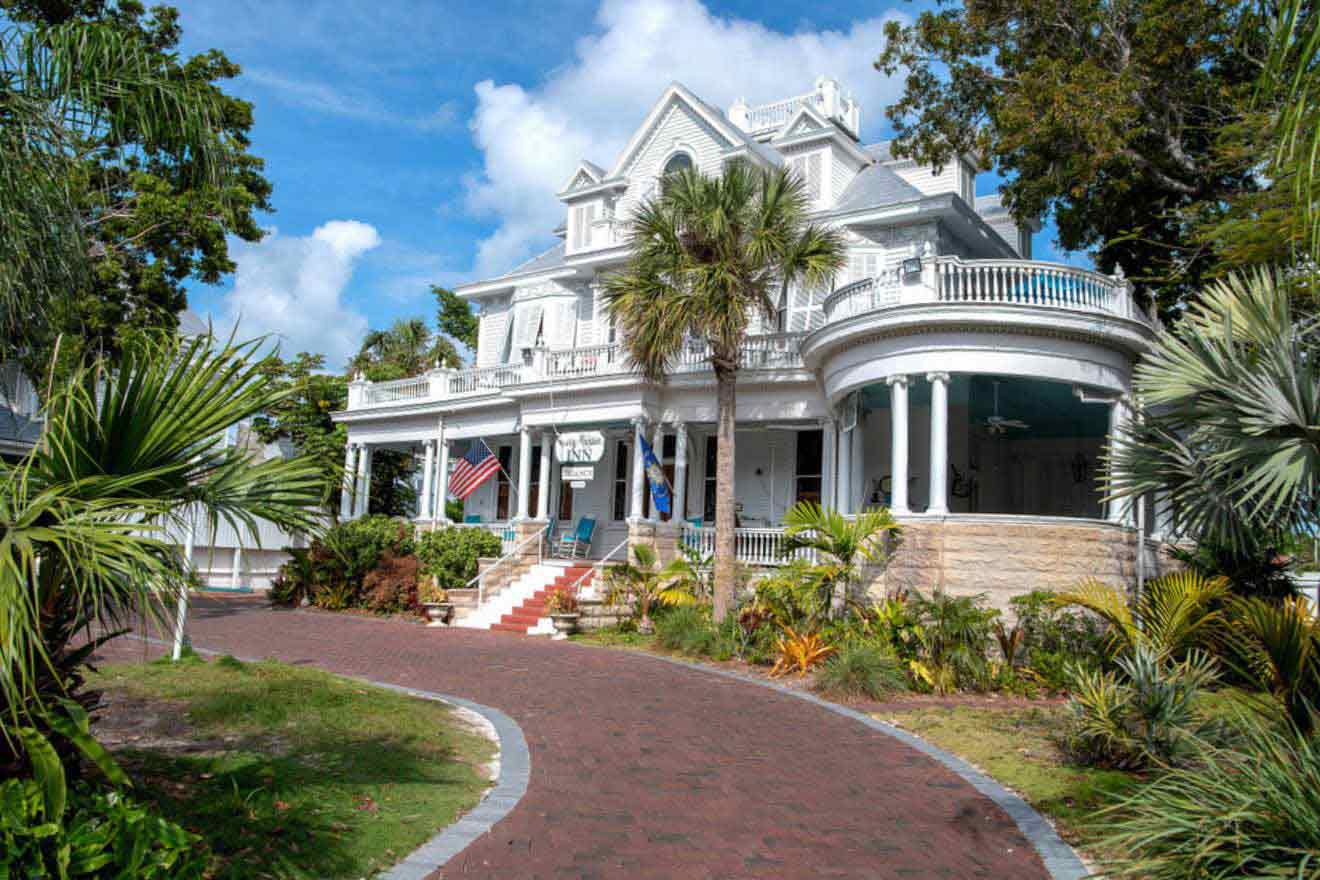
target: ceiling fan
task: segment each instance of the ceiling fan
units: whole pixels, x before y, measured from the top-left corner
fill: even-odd
[[[1003,436],[1011,430],[1023,430],[1031,428],[1029,424],[1021,420],[1003,417],[999,412],[999,394],[1000,380],[994,380],[994,412],[986,421],[985,425],[989,434]]]

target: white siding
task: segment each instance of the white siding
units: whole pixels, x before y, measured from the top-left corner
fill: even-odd
[[[910,160],[889,167],[901,178],[926,195],[933,195],[945,193],[959,194],[961,183],[960,162],[954,161],[945,165],[937,176],[932,166],[920,166]]]
[[[691,154],[696,169],[706,174],[713,174],[718,171],[722,152],[730,146],[727,141],[685,105],[676,99],[665,112],[644,145],[636,154],[623,173],[630,185],[620,199],[616,212],[617,217],[626,220],[639,202],[653,191],[665,162],[676,152],[680,150]]]
[[[836,145],[831,145],[828,165],[830,182],[827,202],[834,205],[861,168]]]

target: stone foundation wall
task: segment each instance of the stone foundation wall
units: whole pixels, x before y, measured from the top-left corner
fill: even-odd
[[[1136,538],[1133,529],[1096,521],[1078,522],[1039,519],[1035,521],[949,518],[904,520],[902,538],[887,567],[871,580],[867,590],[876,596],[905,589],[931,590],[942,589],[957,596],[984,593],[991,606],[1007,609],[1010,598],[1036,590],[1064,590],[1091,576],[1117,587],[1130,588],[1136,580]],[[1148,542],[1145,576],[1153,578],[1172,567],[1170,559]]]

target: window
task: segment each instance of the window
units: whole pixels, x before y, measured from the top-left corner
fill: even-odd
[[[594,202],[589,204],[574,207],[572,214],[572,249],[576,251],[590,247],[592,242],[592,232],[591,227],[595,220],[597,206]]]
[[[662,175],[666,177],[694,167],[691,157],[686,153],[680,151],[670,158],[666,163],[663,170]]]
[[[508,476],[511,472],[513,446],[500,446],[498,452],[499,470],[496,475],[496,491],[497,495],[496,512],[496,519],[502,521],[510,519],[510,498],[511,486]]]
[[[819,504],[821,500],[823,465],[823,432],[819,430],[797,432],[796,439],[795,490],[795,502],[807,501]]]
[[[805,185],[808,197],[811,201],[818,201],[822,194],[822,155],[818,152],[807,155],[794,157],[789,162],[790,168]]]
[[[717,446],[717,438],[709,435],[706,439],[705,453],[703,517],[705,524],[713,524],[715,517],[715,511],[717,495],[716,490],[716,475],[718,455]]]
[[[612,520],[617,521],[623,521],[627,516],[627,507],[629,499],[629,444],[621,440],[616,443],[612,506]]]

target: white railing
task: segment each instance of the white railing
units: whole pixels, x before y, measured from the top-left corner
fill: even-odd
[[[800,345],[805,333],[775,333],[747,337],[743,345],[741,367],[751,369],[798,368],[803,366],[800,350]],[[672,369],[673,373],[695,373],[710,371],[710,344],[704,340],[694,340],[685,345]]]
[[[509,552],[513,547],[515,534],[513,525],[510,523],[497,521],[495,522],[469,523],[454,523],[454,527],[483,529],[492,533],[501,540],[501,555]]]
[[[822,304],[825,321],[839,320],[883,308],[900,305],[902,297],[902,278],[899,269],[883,270],[879,275],[855,281],[832,292]]]
[[[545,374],[548,379],[570,378],[628,372],[630,367],[622,347],[617,344],[604,344],[599,345],[556,351],[547,352]]]
[[[464,585],[464,589],[470,589],[475,585],[478,591],[478,605],[479,609],[484,603],[485,580],[490,574],[498,570],[502,563],[511,563],[512,559],[524,556],[523,550],[533,541],[537,541],[537,565],[542,562],[544,550],[544,542],[549,526],[547,525],[538,530],[521,542],[515,544],[509,549],[486,570],[478,573]]]
[[[427,375],[385,382],[373,383],[367,389],[366,400],[369,405],[425,400],[430,395],[430,381]]]
[[[823,106],[823,98],[818,91],[786,99],[771,103],[749,108],[746,115],[748,132],[757,132],[781,126],[803,105],[809,104],[819,109]]]
[[[814,562],[814,554],[807,548],[798,549],[786,556],[784,552],[786,538],[784,528],[762,527],[741,527],[735,529],[735,556],[738,561],[749,565],[768,566],[784,565],[793,559],[799,558]],[[686,545],[693,548],[704,557],[714,555],[715,527],[697,527],[685,523],[681,537]]]
[[[494,393],[507,386],[519,383],[522,379],[524,367],[518,364],[506,364],[497,366],[464,370],[452,373],[449,377],[448,397],[464,395]]]
[[[1008,259],[964,261],[957,257],[942,257],[935,260],[937,296],[939,302],[1008,304],[1110,314],[1129,318],[1146,319],[1134,305],[1128,288],[1121,280],[1082,268],[1040,262]]]

